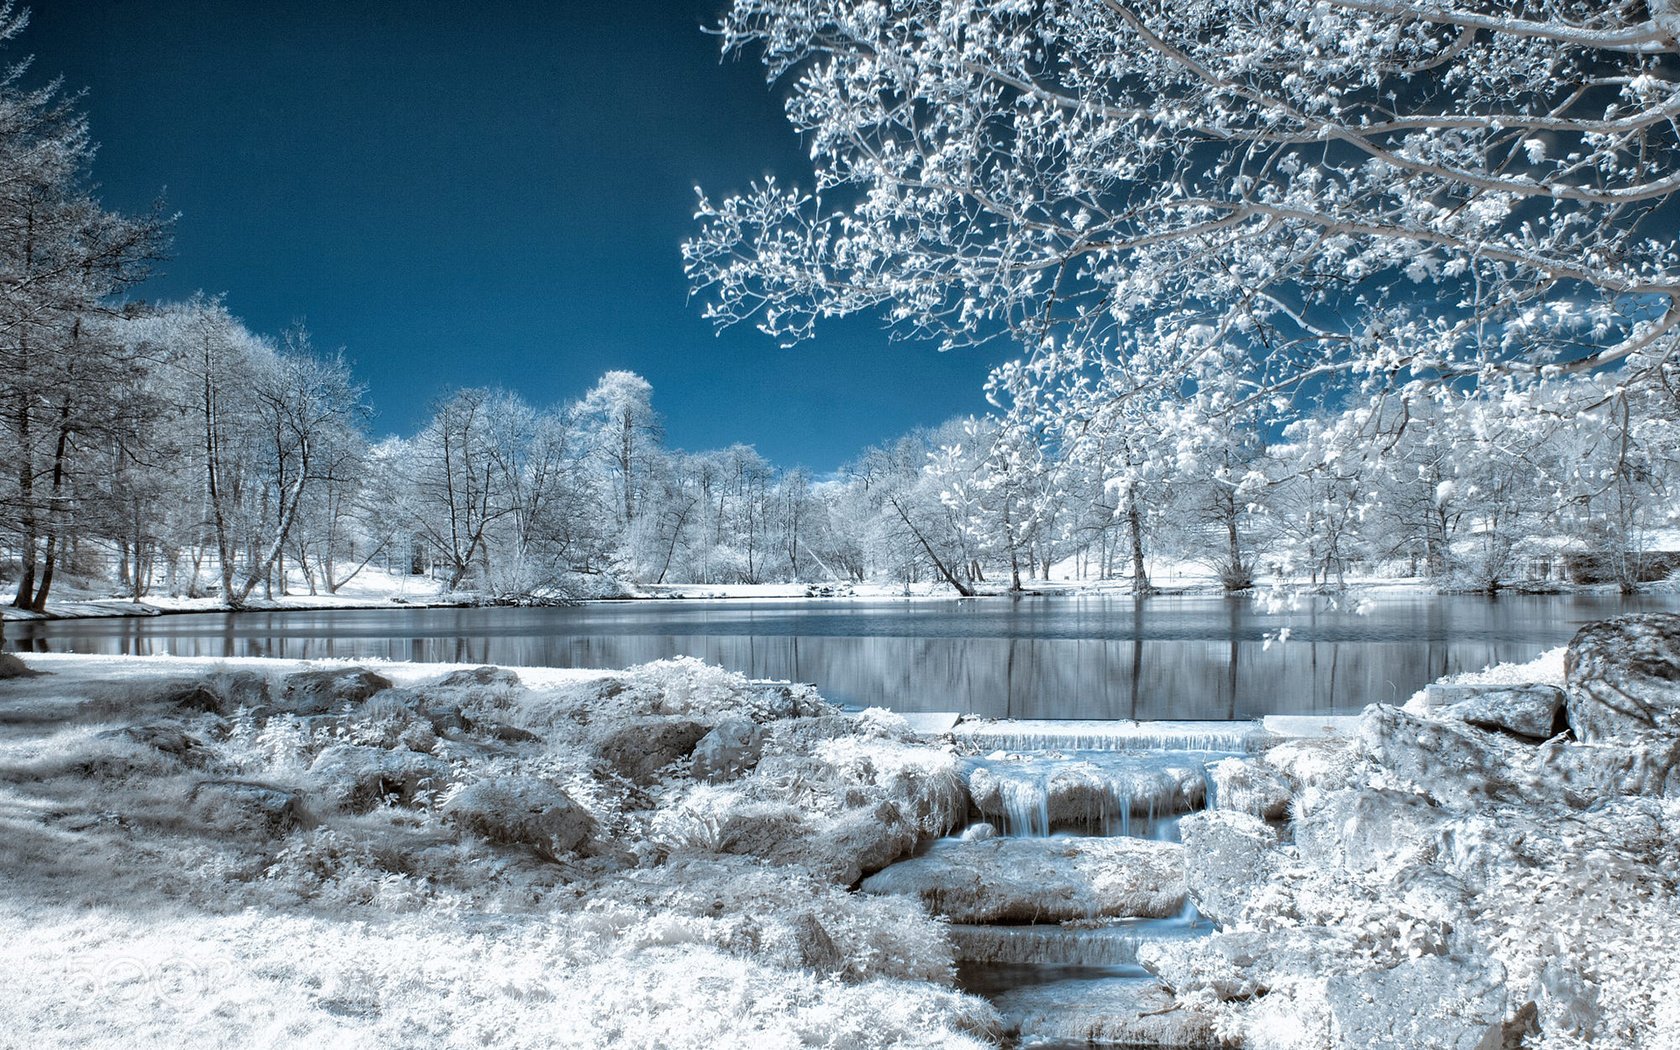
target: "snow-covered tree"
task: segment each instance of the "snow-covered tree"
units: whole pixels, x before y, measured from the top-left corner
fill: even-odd
[[[1049,377],[1088,370],[1097,357],[1131,357],[1140,338],[1181,352],[1151,356],[1157,379],[1170,386],[1198,345],[1158,339],[1158,331],[1204,327],[1255,349],[1260,394],[1587,372],[1626,362],[1628,384],[1649,380],[1680,340],[1680,266],[1670,205],[1680,184],[1680,9],[1670,0],[1606,5],[1590,0],[1048,0],[1032,3],[955,0],[734,0],[720,27],[727,51],[760,50],[770,78],[786,86],[789,119],[809,144],[816,182],[806,191],[772,181],[722,200],[700,197],[700,231],[685,247],[686,270],[720,325],[750,321],[785,341],[808,337],[819,318],[880,308],[905,333],[961,344],[1009,334]]]

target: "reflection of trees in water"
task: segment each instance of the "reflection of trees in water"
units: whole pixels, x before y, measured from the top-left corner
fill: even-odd
[[[1381,602],[1369,617],[1312,607],[1291,618],[1266,617],[1245,601],[1220,599],[1084,600],[877,608],[842,604],[771,608],[734,605],[618,606],[562,610],[477,609],[181,616],[11,624],[10,643],[20,649],[218,657],[263,656],[613,668],[679,655],[693,655],[754,676],[814,682],[831,698],[852,704],[1046,718],[1244,718],[1275,711],[1327,712],[1356,710],[1370,701],[1399,702],[1432,678],[1502,660],[1523,659],[1567,640],[1579,623],[1632,608],[1663,608],[1664,601],[1566,597],[1498,600],[1447,598]],[[1288,625],[1294,639],[1265,649],[1264,633]]]

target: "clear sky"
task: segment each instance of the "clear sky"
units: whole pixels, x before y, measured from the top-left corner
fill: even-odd
[[[691,229],[695,184],[718,196],[768,172],[808,185],[809,167],[756,60],[720,61],[715,39],[700,31],[721,13],[723,0],[499,2],[495,0],[28,0],[33,23],[9,58],[34,54],[33,80],[59,73],[84,99],[100,149],[94,172],[107,206],[140,209],[161,192],[180,219],[172,258],[141,294],[158,298],[225,292],[230,308],[260,332],[305,320],[322,347],[344,346],[371,393],[377,433],[412,433],[438,395],[459,385],[502,385],[541,405],[579,396],[605,369],[630,368],[650,379],[673,446],[696,449],[748,442],[778,464],[828,471],[868,444],[984,406],[980,385],[997,351],[940,354],[930,346],[888,342],[877,319],[847,320],[792,351],[749,329],[716,335],[687,294],[678,248]]]

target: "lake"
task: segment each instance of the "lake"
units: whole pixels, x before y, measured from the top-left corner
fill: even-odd
[[[1203,596],[1159,596],[1140,602],[1124,596],[993,598],[974,600],[674,600],[600,603],[564,608],[403,609],[182,614],[157,617],[8,623],[7,641],[16,648],[90,653],[337,658],[608,668],[688,654],[758,677],[814,682],[834,702],[907,711],[955,711],[995,717],[1229,719],[1276,713],[1353,713],[1372,701],[1399,702],[1437,676],[1505,660],[1526,660],[1567,640],[1582,623],[1623,612],[1668,610],[1676,597],[1558,596],[1399,596],[1373,599],[1364,613],[1329,607],[1321,598],[1295,612],[1268,613],[1250,600]],[[1283,627],[1292,632],[1288,642],[1266,644]]]

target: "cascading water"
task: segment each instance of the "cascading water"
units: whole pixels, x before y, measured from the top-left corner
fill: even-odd
[[[1216,793],[1211,767],[1222,759],[1263,748],[1268,738],[1258,722],[1073,723],[980,721],[960,723],[949,735],[968,757],[964,768],[978,823],[988,823],[1007,837],[1125,837],[1178,841],[1178,821],[1184,814],[1215,804]],[[1144,1000],[1157,985],[1139,962],[1139,948],[1149,942],[1204,936],[1212,929],[1187,899],[1182,914],[1172,918],[1001,925],[950,925],[962,986],[992,998],[1021,1029],[1023,1043],[1039,1044],[1071,1010],[1087,1012]]]

